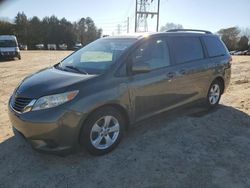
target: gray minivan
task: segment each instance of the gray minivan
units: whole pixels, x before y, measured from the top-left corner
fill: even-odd
[[[221,96],[229,84],[231,73],[231,63],[232,59],[227,49],[219,37],[207,31],[197,30],[172,30],[167,32],[101,38],[73,53],[54,66],[40,71],[24,79],[14,92],[9,101],[9,114],[14,130],[28,139],[34,148],[43,151],[55,153],[65,152],[82,146],[88,150],[91,154],[100,155],[111,151],[119,144],[125,131],[129,125],[156,114],[197,101],[203,101],[206,106],[210,108],[215,107],[219,102]]]

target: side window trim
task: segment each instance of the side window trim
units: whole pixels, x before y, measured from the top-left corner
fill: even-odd
[[[223,53],[216,55],[210,56],[209,53],[209,49],[207,47],[205,40],[206,37],[214,38],[218,38],[215,36],[203,36],[202,39],[204,46],[206,50],[207,56],[207,58],[211,59],[212,58],[221,57],[226,56],[226,49],[224,49],[222,50],[225,50],[225,53]],[[225,48],[225,45],[224,44],[220,44],[223,45],[224,48]],[[220,41],[219,37],[218,40],[219,41]]]
[[[173,55],[173,50],[170,44],[169,39],[171,37],[167,36],[165,37],[165,41],[166,41],[169,52],[170,60],[170,66],[175,66],[176,65],[175,60],[174,53]]]
[[[209,58],[207,47],[206,48],[205,42],[203,37],[199,37],[200,39],[200,41],[202,45],[203,50],[204,58],[207,58],[205,59]]]

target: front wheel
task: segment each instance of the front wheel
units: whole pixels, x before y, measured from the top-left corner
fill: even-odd
[[[85,123],[81,131],[80,138],[80,143],[86,147],[86,148],[91,154],[96,155],[102,155],[107,153],[115,149],[121,140],[124,132],[125,122],[123,117],[121,113],[117,110],[111,107],[105,107],[98,110],[91,115],[90,116]]]
[[[209,108],[217,106],[220,100],[222,92],[222,85],[220,81],[216,80],[210,85],[209,91],[208,89],[207,100],[207,104]]]

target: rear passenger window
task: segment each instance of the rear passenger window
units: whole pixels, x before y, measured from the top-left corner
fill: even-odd
[[[138,48],[137,49],[132,56],[133,62],[134,63],[142,62],[147,63],[150,67],[152,69],[156,69],[168,66],[170,65],[170,61],[168,48],[165,40],[163,39],[151,39],[143,44]]]
[[[191,37],[179,36],[177,37],[169,37],[169,43],[174,55],[175,61],[178,64],[191,61],[202,59],[204,58],[203,49],[199,38],[197,37]]]
[[[207,37],[203,37],[206,48],[208,52],[209,57],[213,57],[225,55],[227,52],[223,44],[218,37],[210,36],[205,36]]]

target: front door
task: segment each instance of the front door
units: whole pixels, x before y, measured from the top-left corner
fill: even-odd
[[[139,120],[152,115],[160,112],[173,105],[177,98],[178,97],[175,92],[175,84],[178,84],[174,80],[174,75],[171,75],[172,69],[170,60],[169,51],[165,38],[154,38],[147,40],[136,49],[132,55],[132,66],[138,63],[142,62],[148,64],[151,70],[151,71],[147,73],[133,74],[129,77],[129,89],[131,104],[134,111],[135,120]]]

